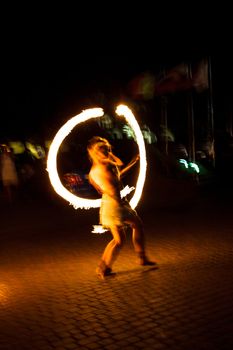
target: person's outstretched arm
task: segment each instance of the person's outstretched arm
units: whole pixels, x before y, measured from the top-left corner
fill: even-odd
[[[136,164],[140,157],[139,156],[138,154],[137,156],[130,161],[127,166],[120,170],[120,176],[123,176],[124,175]]]

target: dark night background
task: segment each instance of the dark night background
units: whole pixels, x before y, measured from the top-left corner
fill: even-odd
[[[54,133],[61,124],[70,116],[77,114],[83,107],[87,98],[93,98],[94,93],[103,92],[108,99],[124,95],[126,85],[132,78],[147,70],[157,73],[162,67],[172,67],[184,61],[190,62],[211,55],[213,72],[213,80],[216,108],[215,117],[219,118],[227,96],[231,96],[232,73],[230,35],[230,28],[227,17],[222,16],[229,11],[225,6],[223,10],[217,7],[218,16],[216,21],[214,5],[211,9],[197,5],[190,8],[178,5],[162,8],[158,3],[155,10],[148,6],[134,5],[134,13],[128,13],[126,7],[119,4],[110,10],[101,6],[95,10],[94,6],[89,9],[79,9],[72,12],[72,7],[67,9],[61,5],[53,9],[40,7],[34,8],[21,5],[12,9],[5,9],[4,15],[6,20],[1,47],[2,51],[1,60],[1,81],[3,96],[0,137],[26,137],[39,135],[46,136]]]
[[[47,128],[56,128],[70,116],[77,114],[84,108],[87,98],[92,99],[94,105],[98,103],[93,96],[101,92],[105,94],[107,99],[116,99],[125,94],[126,87],[130,80],[141,73],[148,70],[156,73],[163,67],[172,67],[184,61],[191,62],[207,56],[211,56],[212,64],[212,72],[215,115],[217,124],[225,108],[230,108],[226,104],[232,94],[232,58],[227,49],[217,53],[214,49],[190,48],[179,50],[172,48],[155,55],[150,52],[139,55],[97,55],[93,54],[84,58],[77,55],[69,60],[57,60],[50,57],[41,59],[24,53],[8,62],[3,67],[3,73],[5,77],[3,89],[5,94],[2,107],[1,129],[0,136],[18,137],[31,136],[46,133]],[[150,121],[152,126],[154,121]]]
[[[215,131],[219,129],[225,131],[226,119],[232,118],[232,55],[228,44],[222,43],[221,45],[209,43],[205,38],[198,44],[198,37],[195,41],[183,38],[174,42],[171,36],[167,42],[163,37],[158,41],[152,39],[148,44],[139,40],[134,44],[133,39],[129,44],[129,48],[118,52],[117,48],[113,51],[108,50],[108,46],[91,51],[91,41],[87,41],[90,51],[81,50],[81,43],[75,45],[64,48],[64,41],[53,50],[53,41],[48,50],[42,45],[36,46],[36,42],[25,42],[14,39],[3,54],[2,74],[3,100],[1,111],[0,143],[12,140],[24,141],[30,139],[39,143],[52,139],[59,128],[71,117],[79,113],[86,108],[100,106],[106,111],[120,101],[127,101],[127,87],[130,81],[144,72],[149,71],[156,74],[163,69],[170,69],[184,62],[189,63],[198,62],[208,56],[211,60],[212,70],[213,104]],[[179,113],[185,114],[185,104],[182,96],[179,92],[168,96],[171,102],[168,109],[168,126],[175,132],[175,136],[179,136],[180,129],[183,134],[188,132]],[[156,110],[152,105],[152,113],[147,113],[140,114],[141,122],[147,124],[153,132],[157,133],[158,121]],[[206,118],[207,112],[206,99],[199,94],[194,118]],[[187,135],[178,141],[185,142]]]

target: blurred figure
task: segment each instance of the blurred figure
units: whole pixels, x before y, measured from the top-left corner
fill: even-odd
[[[13,201],[15,194],[17,188],[19,183],[18,178],[18,176],[14,160],[13,155],[10,149],[10,148],[5,145],[4,144],[1,148],[2,153],[1,154],[1,175],[4,193],[8,202],[10,203]]]
[[[96,272],[101,278],[112,274],[112,266],[118,255],[122,247],[125,240],[125,228],[127,224],[132,228],[132,238],[135,251],[138,256],[140,265],[155,265],[155,263],[150,261],[145,254],[144,237],[142,222],[135,210],[133,210],[125,199],[121,199],[120,191],[122,187],[120,179],[138,160],[139,156],[135,157],[127,166],[123,168],[123,162],[112,153],[111,146],[106,139],[97,136],[90,139],[87,149],[92,162],[92,166],[89,175],[89,181],[96,189],[102,195],[102,199],[100,211],[100,222],[103,227],[107,228],[111,231],[113,238],[108,244],[105,249]]]

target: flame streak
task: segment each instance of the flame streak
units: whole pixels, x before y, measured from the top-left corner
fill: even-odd
[[[75,208],[83,208],[87,209],[100,207],[101,203],[101,199],[86,199],[78,197],[67,190],[63,185],[60,180],[57,169],[57,154],[62,143],[75,126],[88,120],[94,118],[102,117],[104,113],[103,109],[99,108],[95,108],[91,109],[87,109],[69,120],[59,129],[52,142],[49,149],[47,161],[47,170],[49,174],[50,181],[55,191]],[[119,105],[116,110],[117,114],[125,117],[126,120],[135,132],[136,138],[139,147],[140,161],[140,169],[135,191],[135,192],[130,202],[132,208],[136,207],[140,199],[142,192],[145,179],[147,162],[146,161],[146,156],[144,140],[139,126],[132,112],[127,106]],[[127,185],[121,192],[122,197],[126,196],[133,188]]]
[[[145,145],[142,133],[138,124],[132,112],[127,106],[123,105],[119,105],[116,110],[117,115],[121,116],[123,115],[133,130],[135,134],[137,143],[139,148],[140,162],[140,166],[138,178],[137,180],[135,192],[131,200],[130,199],[130,204],[133,209],[136,207],[140,199],[142,193],[145,180],[147,164],[146,158],[146,154]]]

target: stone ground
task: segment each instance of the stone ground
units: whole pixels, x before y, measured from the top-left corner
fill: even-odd
[[[56,197],[19,200],[9,206],[0,198],[1,219],[0,247],[0,350],[27,350],[125,349],[220,350],[233,348],[233,221],[231,196],[215,195],[186,187],[181,184],[168,183],[166,196],[153,197],[153,191],[146,189],[138,211],[144,222],[149,256],[157,261],[159,268],[143,268],[137,265],[129,234],[126,244],[114,266],[116,276],[103,280],[98,279],[95,273],[95,269],[105,245],[110,239],[110,233],[99,235],[91,233],[92,225],[98,222],[98,211],[94,209],[89,211],[75,210]],[[152,199],[145,201],[152,193]]]

